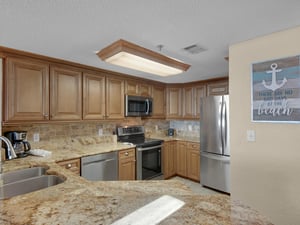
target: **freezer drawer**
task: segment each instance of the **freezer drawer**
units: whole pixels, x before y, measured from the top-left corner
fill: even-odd
[[[218,155],[202,152],[200,154],[200,181],[201,185],[209,187],[225,192],[230,193],[230,157],[226,156]]]

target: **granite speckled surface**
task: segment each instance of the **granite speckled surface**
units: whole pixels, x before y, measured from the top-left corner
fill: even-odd
[[[61,149],[53,148],[49,144],[46,150],[52,151],[52,157],[42,157],[30,156],[26,158],[7,161],[4,164],[4,171],[9,171],[29,167],[42,165],[48,168],[47,173],[54,174],[66,178],[64,183],[34,192],[18,196],[8,199],[0,200],[0,225],[13,224],[105,224],[109,224],[125,216],[148,203],[166,194],[184,201],[185,205],[175,213],[163,220],[160,224],[173,224],[238,225],[272,225],[267,219],[256,211],[246,206],[239,202],[232,201],[229,196],[220,194],[212,195],[197,195],[191,192],[189,188],[179,181],[173,180],[159,181],[155,180],[151,181],[88,181],[59,166],[56,162],[88,155],[134,147],[121,144],[96,144],[93,140],[73,140],[72,145],[67,141],[68,147],[61,143]]]

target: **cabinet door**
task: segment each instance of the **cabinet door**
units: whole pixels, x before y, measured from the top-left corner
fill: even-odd
[[[181,88],[167,88],[167,117],[170,118],[181,118],[182,116],[181,110],[182,108],[181,92],[182,92]]]
[[[167,179],[171,177],[176,175],[176,169],[175,165],[176,157],[176,141],[167,141],[169,142],[164,142],[163,151],[163,171],[164,179]]]
[[[152,118],[165,118],[165,96],[166,98],[165,93],[166,93],[165,88],[166,87],[162,86],[153,85],[152,93],[153,103],[152,103],[153,105]]]
[[[222,82],[217,81],[219,82],[209,83],[207,86],[207,94],[208,96],[213,95],[224,95],[229,93],[228,88],[228,81],[220,81]]]
[[[135,180],[135,169],[136,171],[135,162],[136,162],[135,157],[135,149],[129,149],[127,150],[123,150],[119,151],[119,180]]]
[[[125,83],[125,93],[128,95],[132,95],[143,96],[150,97],[152,93],[152,86],[147,84],[148,83],[141,83],[135,80],[126,80]]]
[[[139,86],[137,81],[130,80],[126,80],[125,83],[125,93],[128,95],[138,95],[139,93]]]
[[[28,121],[49,120],[49,65],[39,61],[24,59],[11,58],[7,57],[6,61],[5,84],[4,82],[5,95],[4,104],[5,114],[4,112],[5,121]]]
[[[126,160],[124,159],[119,162],[119,180],[135,180],[135,161],[131,160],[133,159],[128,159]]]
[[[183,88],[183,107],[182,109],[183,113],[183,117],[186,118],[194,118],[195,116],[194,108],[195,106],[195,101],[193,91],[193,87],[187,87]]]
[[[185,141],[179,141],[177,142],[176,159],[176,170],[178,175],[185,177],[187,176],[187,168],[186,164],[187,154],[187,145]]]
[[[70,67],[56,66],[50,67],[50,77],[51,81],[50,85],[50,89],[51,97],[50,95],[51,107],[51,120],[80,120],[82,117],[82,73],[78,70],[74,69]]]
[[[152,96],[152,85],[150,85],[146,83],[140,83],[139,88],[139,93],[141,96],[145,96],[148,97]]]
[[[195,116],[198,120],[200,117],[200,104],[201,98],[206,96],[206,86],[202,85],[201,86],[197,86],[193,88],[194,90],[193,95],[194,93],[194,104],[195,108],[194,109]]]
[[[106,112],[107,118],[112,119],[120,119],[124,118],[124,81],[121,79],[116,78],[112,77],[107,77],[106,86]]]
[[[83,119],[105,119],[105,75],[85,73],[83,75]]]
[[[196,181],[200,181],[200,145],[199,143],[195,143],[189,142],[187,145],[187,177],[191,179]]]

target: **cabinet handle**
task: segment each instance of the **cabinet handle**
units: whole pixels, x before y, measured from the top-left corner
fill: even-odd
[[[47,114],[42,115],[44,116],[44,119],[47,119],[49,115]]]
[[[66,165],[66,168],[69,169],[72,167],[72,164],[70,163]]]
[[[125,156],[128,156],[130,154],[127,152],[125,152]]]

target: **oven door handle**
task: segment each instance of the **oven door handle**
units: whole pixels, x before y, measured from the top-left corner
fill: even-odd
[[[137,151],[145,151],[154,149],[159,148],[163,147],[161,146],[163,145],[155,145],[157,146],[148,147],[144,148],[140,147],[137,148]]]

